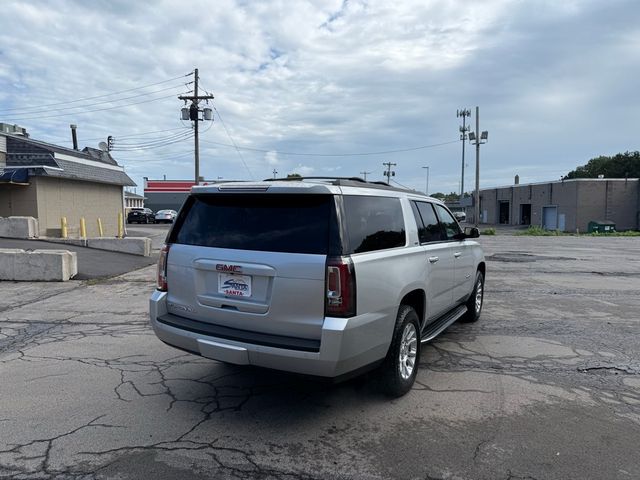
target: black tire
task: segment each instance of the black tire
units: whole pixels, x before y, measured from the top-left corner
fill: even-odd
[[[483,304],[484,292],[484,274],[478,269],[476,276],[473,290],[469,298],[466,303],[467,311],[463,317],[459,320],[464,323],[472,323],[479,320],[481,313]]]
[[[420,327],[418,315],[412,307],[402,304],[399,309],[391,343],[386,357],[380,368],[380,385],[385,393],[393,397],[398,397],[407,393],[414,384],[417,373],[421,347],[420,338]],[[415,336],[415,343],[410,343],[409,351],[407,351],[407,342],[403,342],[403,335],[407,340],[407,329],[411,333],[412,328]],[[413,365],[409,373],[407,369],[409,363],[409,358],[413,358]]]

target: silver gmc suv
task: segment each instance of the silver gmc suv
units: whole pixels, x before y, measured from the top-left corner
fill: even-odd
[[[409,391],[415,380],[422,343],[432,339],[458,319],[473,322],[479,318],[483,301],[485,263],[476,228],[463,229],[442,202],[416,192],[351,178],[306,178],[248,183],[240,182],[194,187],[174,223],[159,259],[157,288],[150,300],[150,320],[157,337],[171,346],[213,359],[238,365],[252,365],[324,377],[347,377],[378,366],[381,383],[388,393],[397,397]]]

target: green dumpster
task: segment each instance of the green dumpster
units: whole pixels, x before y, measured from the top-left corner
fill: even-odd
[[[616,224],[611,221],[606,220],[602,221],[590,221],[588,225],[588,233],[611,233],[616,231]]]

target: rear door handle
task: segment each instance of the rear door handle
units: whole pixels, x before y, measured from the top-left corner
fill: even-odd
[[[454,255],[455,258],[459,258],[461,256],[461,252],[455,252]]]
[[[439,259],[439,257],[435,256],[431,256],[433,257],[429,257],[428,260],[431,263],[436,263]]]

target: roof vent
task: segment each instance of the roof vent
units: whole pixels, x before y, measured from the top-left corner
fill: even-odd
[[[27,138],[29,137],[29,135],[26,130],[26,129],[15,124],[12,125],[0,122],[0,133],[4,133],[23,136]]]

